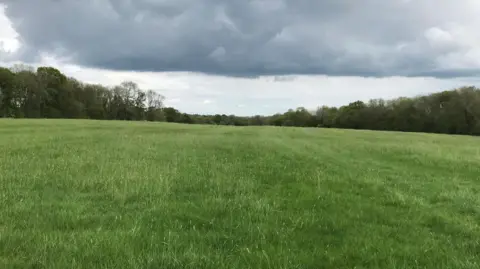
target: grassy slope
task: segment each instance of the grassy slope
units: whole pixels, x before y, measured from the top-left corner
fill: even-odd
[[[0,268],[245,268],[480,268],[480,139],[471,137],[314,129],[259,127],[242,128],[148,123],[51,120],[0,120]]]

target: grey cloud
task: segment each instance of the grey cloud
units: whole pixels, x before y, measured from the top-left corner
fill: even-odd
[[[441,6],[434,0],[407,1],[403,0],[364,0],[360,1],[340,0],[233,0],[229,1],[205,0],[0,0],[7,5],[6,14],[21,37],[24,46],[19,55],[23,60],[32,61],[41,51],[70,58],[74,63],[86,66],[120,70],[157,71],[188,71],[231,76],[254,77],[263,75],[314,74],[364,76],[418,76],[427,75],[440,77],[477,75],[480,65],[480,59],[461,66],[473,51],[480,51],[480,36],[477,44],[460,33],[478,30],[480,20],[476,19],[480,6],[472,1],[443,0]]]

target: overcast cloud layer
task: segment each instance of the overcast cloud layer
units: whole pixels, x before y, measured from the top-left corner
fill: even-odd
[[[120,70],[157,71],[189,71],[234,76],[249,76],[295,74],[354,75],[365,76],[427,76],[450,77],[479,75],[480,68],[480,1],[475,0],[305,0],[105,0],[1,0],[7,7],[5,13],[21,38],[22,48],[13,54],[9,54],[10,58],[34,63],[43,52],[67,59],[72,63],[86,66]]]

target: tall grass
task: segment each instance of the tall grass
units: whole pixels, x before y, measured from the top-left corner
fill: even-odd
[[[480,138],[404,133],[293,128],[192,126],[157,123],[66,120],[0,120],[0,268],[89,268],[403,268],[480,268]]]

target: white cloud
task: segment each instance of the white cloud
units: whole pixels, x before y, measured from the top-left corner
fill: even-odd
[[[11,22],[4,15],[5,6],[0,4],[0,59],[2,59],[2,53],[5,58],[7,53],[13,53],[17,51],[20,47],[20,43],[18,39],[18,35],[12,27]]]

